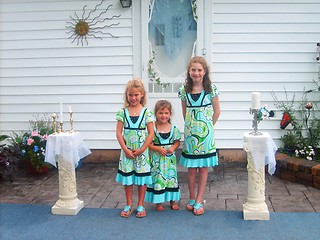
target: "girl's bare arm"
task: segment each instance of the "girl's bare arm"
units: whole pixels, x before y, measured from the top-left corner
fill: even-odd
[[[220,115],[220,106],[219,97],[217,96],[213,98],[212,99],[212,103],[214,112],[212,116],[212,120],[214,126],[215,125]]]
[[[134,156],[136,157],[142,154],[146,149],[147,148],[149,147],[153,140],[154,136],[154,124],[153,122],[149,122],[147,125],[148,136],[147,137],[143,145],[140,149],[138,149],[134,152]]]
[[[173,154],[175,151],[180,145],[180,140],[175,140],[173,145],[169,148],[168,148],[167,152],[171,154]]]
[[[184,120],[185,120],[186,110],[186,105],[185,101],[181,100],[182,112]]]
[[[134,157],[133,152],[129,149],[128,149],[126,145],[122,134],[123,128],[123,123],[121,121],[117,121],[116,130],[116,137],[120,145],[121,149],[123,149],[124,152],[127,158],[131,158],[133,159]]]

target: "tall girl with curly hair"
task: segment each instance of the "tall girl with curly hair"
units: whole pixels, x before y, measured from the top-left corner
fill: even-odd
[[[201,215],[205,212],[202,203],[208,176],[208,168],[214,166],[218,165],[218,158],[216,150],[214,131],[214,127],[220,115],[219,91],[216,86],[212,83],[209,76],[210,72],[207,62],[203,57],[196,56],[191,59],[188,65],[185,83],[179,90],[178,95],[181,100],[183,117],[185,121],[184,136],[184,143],[180,163],[184,166],[188,168],[188,177],[189,201],[186,206],[186,210],[193,211],[194,215]],[[196,194],[196,177],[198,171],[198,189]]]

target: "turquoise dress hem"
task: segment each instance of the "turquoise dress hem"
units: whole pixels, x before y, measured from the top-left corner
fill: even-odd
[[[128,176],[122,176],[121,174],[117,173],[116,178],[116,182],[119,182],[123,184],[121,185],[131,185],[133,184],[139,186],[150,184],[152,184],[152,177],[150,176],[138,177],[134,175]]]
[[[176,191],[178,192],[172,192],[166,191],[165,193],[159,194],[155,194],[152,192],[147,192],[145,199],[146,202],[150,202],[155,204],[167,202],[172,201],[176,201],[180,200],[181,197],[180,190]]]
[[[205,158],[193,159],[186,158],[183,156],[181,156],[180,159],[180,164],[183,166],[190,168],[194,168],[209,167],[217,166],[218,164],[218,158],[217,156],[213,156],[209,158]]]

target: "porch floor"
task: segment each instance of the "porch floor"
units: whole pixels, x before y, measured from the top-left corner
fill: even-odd
[[[117,165],[114,163],[105,163],[101,164],[93,163],[84,163],[76,172],[78,198],[84,201],[86,208],[119,208],[119,214],[121,209],[125,206],[125,197],[123,188],[121,184],[115,182],[115,177],[117,170]],[[204,198],[204,202],[205,209],[215,210],[238,211],[243,211],[242,205],[246,202],[247,190],[247,178],[248,176],[245,163],[222,163],[210,172]],[[42,204],[52,206],[57,202],[59,193],[58,174],[58,170],[54,168],[44,175],[31,175],[20,169],[12,182],[2,180],[0,187],[0,202],[5,203],[13,203]],[[295,183],[281,179],[275,176],[271,176],[266,173],[266,189],[265,193],[267,206],[270,212],[320,212],[320,189],[297,183]],[[184,210],[188,197],[187,174],[186,169],[179,167],[178,176],[182,197],[180,203],[180,207]],[[134,207],[136,207],[137,201],[137,192],[135,188],[134,195]],[[151,209],[155,208],[154,204],[146,203],[146,208]],[[164,206],[167,211],[171,208],[167,202]]]

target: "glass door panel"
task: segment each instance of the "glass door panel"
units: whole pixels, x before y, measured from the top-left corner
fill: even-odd
[[[180,87],[184,80],[186,69],[189,59],[196,54],[197,32],[196,0],[151,0],[149,6],[148,41],[149,39],[149,51],[148,72],[150,80],[151,92],[176,92],[178,87],[175,83],[177,83]]]

